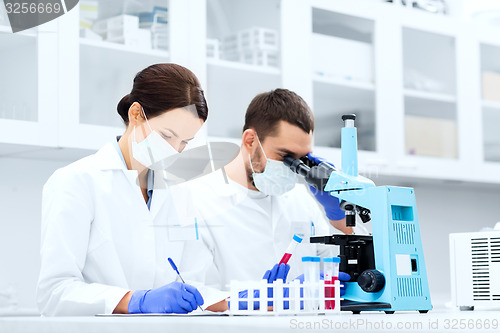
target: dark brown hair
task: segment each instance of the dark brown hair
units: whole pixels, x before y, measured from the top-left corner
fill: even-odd
[[[128,112],[131,105],[135,102],[140,103],[149,119],[173,109],[184,107],[195,104],[199,118],[205,121],[208,115],[208,108],[203,91],[197,78],[191,71],[182,66],[170,63],[165,63],[151,65],[135,75],[133,87],[131,93],[123,97],[117,106],[117,110],[126,125],[129,123]]]
[[[247,129],[252,128],[256,131],[261,141],[265,140],[265,137],[274,135],[277,129],[278,123],[282,120],[299,127],[307,133],[313,131],[314,127],[314,120],[313,115],[309,107],[301,97],[292,91],[285,89],[276,89],[271,91],[259,94],[253,99],[247,109],[245,117],[245,123],[243,131]]]

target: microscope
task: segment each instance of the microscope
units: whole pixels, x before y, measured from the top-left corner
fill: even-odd
[[[396,311],[418,311],[425,314],[432,308],[415,199],[414,189],[405,187],[385,186],[377,186],[369,179],[358,174],[357,148],[357,130],[354,124],[356,116],[352,114],[341,116],[345,126],[341,129],[341,156],[342,170],[338,170],[331,164],[324,162],[317,164],[306,157],[299,159],[285,158],[284,163],[293,171],[304,177],[305,181],[317,190],[328,192],[339,199],[341,209],[345,211],[347,227],[356,226],[356,215],[363,223],[372,222],[372,235],[339,235],[311,237],[309,242],[336,245],[340,247],[340,270],[349,274],[352,279],[346,283],[346,290],[340,309],[358,314],[362,311],[384,311],[388,314],[392,314]]]

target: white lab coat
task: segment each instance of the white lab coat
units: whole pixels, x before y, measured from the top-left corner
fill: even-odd
[[[176,280],[176,276],[166,258],[171,257],[180,263],[184,241],[168,241],[168,225],[183,224],[188,217],[180,217],[173,206],[169,189],[164,184],[161,173],[155,173],[155,187],[149,211],[138,184],[138,171],[127,169],[113,145],[109,143],[95,154],[82,159],[56,171],[46,183],[43,190],[42,213],[41,268],[37,290],[37,300],[41,313],[45,315],[92,315],[100,313],[111,313],[127,291],[132,290],[155,288]],[[177,204],[188,201],[179,200]]]
[[[301,257],[314,255],[327,256],[333,255],[333,247],[307,243],[312,230],[315,229],[315,235],[330,235],[329,227],[322,211],[304,185],[298,183],[293,190],[281,196],[266,196],[259,192],[250,190],[227,178],[219,171],[186,184],[185,190],[192,193],[203,222],[199,227],[203,242],[187,244],[183,255],[183,266],[191,273],[190,278],[197,279],[210,286],[226,291],[231,280],[249,281],[261,279],[264,273],[280,260],[295,233],[302,233],[306,236],[304,242],[298,246],[289,263],[291,267],[288,277],[293,278],[303,273]]]

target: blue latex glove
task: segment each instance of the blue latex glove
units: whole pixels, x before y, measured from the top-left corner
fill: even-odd
[[[339,204],[339,199],[331,195],[327,192],[322,191],[317,189],[312,186],[308,186],[316,199],[324,208],[327,218],[334,221],[341,220],[345,218],[345,212],[340,209]],[[312,154],[308,153],[307,156],[310,160],[318,164],[325,162],[333,166],[333,164],[327,161],[320,157],[318,157]]]
[[[348,282],[351,278],[352,277],[348,274],[343,272],[339,272],[339,276],[338,279],[343,282]],[[293,280],[299,280],[301,284],[304,283],[304,274],[302,274],[298,276]],[[346,286],[344,283],[342,286],[341,284],[340,296],[342,296],[345,294],[345,290]],[[324,278],[324,272],[322,271],[320,271],[320,279],[323,280]]]
[[[275,264],[271,270],[266,271],[262,279],[266,279],[269,284],[278,279],[282,279],[286,284],[286,280],[290,267],[288,264],[281,263],[283,264]]]
[[[128,307],[129,313],[188,313],[196,309],[199,305],[203,305],[204,301],[199,291],[191,285],[178,282],[173,282],[156,289],[142,290],[136,290],[132,295]]]

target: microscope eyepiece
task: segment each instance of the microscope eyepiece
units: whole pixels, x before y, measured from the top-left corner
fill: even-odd
[[[343,121],[350,120],[354,120],[356,119],[356,115],[354,114],[348,114],[346,115],[342,115],[342,119]]]
[[[283,163],[293,171],[293,172],[305,177],[308,173],[309,173],[310,169],[304,162],[299,159],[295,159],[290,156],[286,156],[283,161]]]

